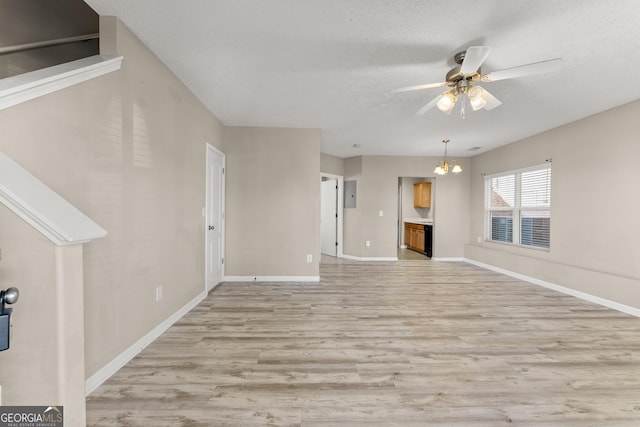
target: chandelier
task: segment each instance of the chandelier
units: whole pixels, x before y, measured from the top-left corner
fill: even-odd
[[[447,158],[447,144],[449,141],[449,139],[445,139],[442,141],[445,145],[445,149],[443,159],[440,163],[438,163],[434,171],[435,174],[440,175],[445,175],[449,173],[450,170],[453,173],[458,173],[462,172],[462,167],[453,160],[449,161]]]

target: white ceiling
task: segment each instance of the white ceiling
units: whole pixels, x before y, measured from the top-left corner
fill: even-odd
[[[640,68],[640,1],[634,0],[277,0],[86,0],[101,15],[117,15],[196,95],[225,125],[318,128],[322,130],[322,152],[341,157],[360,155],[442,155],[442,138],[450,138],[449,153],[456,156],[473,155],[467,149],[480,145],[482,152],[640,98],[640,86],[635,77]],[[454,64],[453,55],[471,45],[487,45],[493,49],[483,67],[483,73],[558,57],[565,61],[560,72],[488,83],[484,86],[504,104],[491,111],[471,111],[464,121],[455,113],[448,117],[436,108],[417,118],[414,113],[443,90],[437,89],[393,94],[392,90],[403,86],[444,81],[445,74]]]

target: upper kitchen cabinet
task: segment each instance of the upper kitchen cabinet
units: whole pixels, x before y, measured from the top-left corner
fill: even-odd
[[[414,184],[414,208],[431,208],[431,182],[419,182]]]

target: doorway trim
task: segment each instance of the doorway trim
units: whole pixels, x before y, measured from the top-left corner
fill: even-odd
[[[321,172],[320,175],[321,180],[323,179],[321,178],[336,179],[338,188],[337,193],[337,215],[338,213],[337,222],[337,247],[336,256],[342,259],[343,255],[343,227],[344,193],[344,177],[340,175],[333,174]],[[320,227],[320,224],[317,226]]]
[[[205,197],[206,203],[202,213],[204,226],[205,263],[204,266],[205,280],[204,287],[206,293],[225,280],[225,232],[226,228],[225,217],[225,201],[226,175],[225,171],[226,167],[226,155],[221,151],[211,144],[207,142],[206,147]],[[208,238],[209,234],[208,231],[207,214],[209,210],[211,201],[209,200],[210,188],[210,176],[209,178],[210,163],[212,160],[212,155],[219,156],[222,161],[223,172],[222,172],[220,185],[221,191],[218,195],[220,210],[220,238],[221,240],[220,245],[221,269],[220,282],[217,283],[210,287],[208,286],[210,277],[208,277],[209,273],[209,265],[210,259],[208,251]]]

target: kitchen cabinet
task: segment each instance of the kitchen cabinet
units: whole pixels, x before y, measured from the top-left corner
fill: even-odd
[[[414,208],[431,208],[431,182],[419,182],[414,184]]]
[[[410,249],[414,250],[418,252],[425,253],[425,234],[424,225],[421,224],[405,223],[405,235],[404,233],[405,246]]]
[[[404,222],[404,243],[407,248],[424,254],[430,258],[432,257],[433,233],[433,224],[422,224],[420,223]]]

